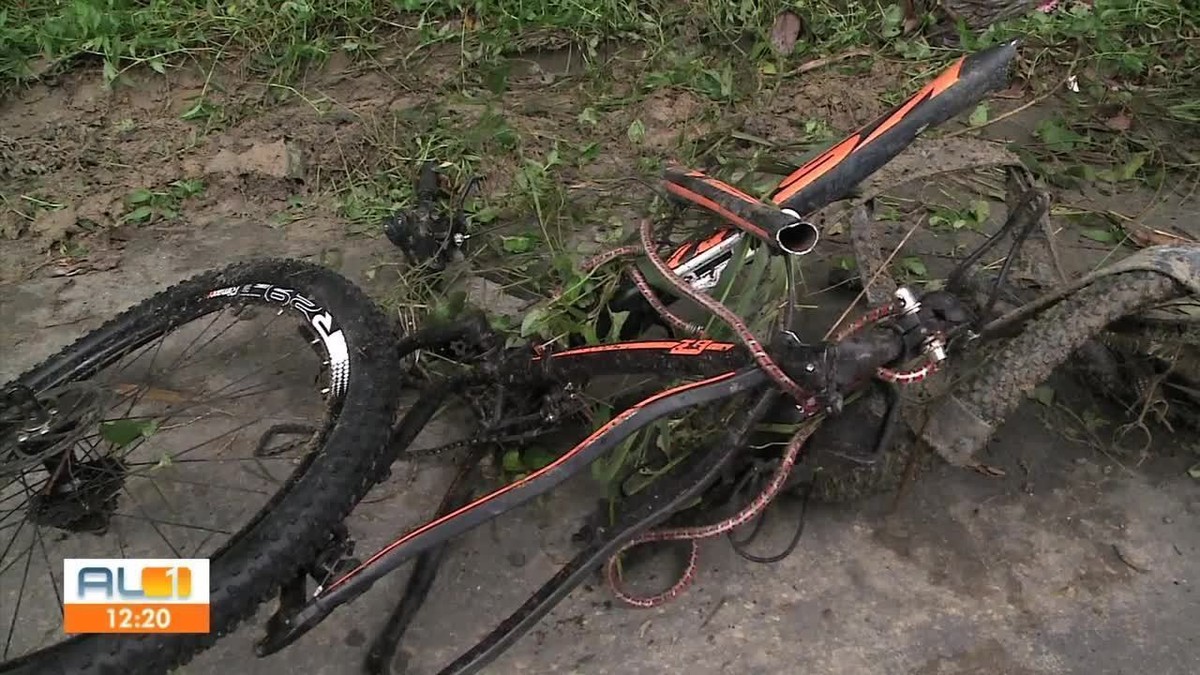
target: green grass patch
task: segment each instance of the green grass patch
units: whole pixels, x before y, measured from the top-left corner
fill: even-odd
[[[131,67],[144,66],[160,72],[191,57],[207,61],[229,56],[249,56],[251,65],[285,81],[307,63],[319,62],[338,50],[352,54],[369,52],[398,32],[415,31],[423,42],[448,40],[485,46],[485,52],[508,52],[540,46],[549,30],[565,40],[595,45],[599,40],[617,37],[664,42],[692,27],[700,36],[748,44],[761,51],[774,15],[786,7],[808,16],[797,52],[802,53],[818,41],[829,46],[857,43],[874,3],[851,3],[849,10],[827,0],[720,2],[677,3],[664,0],[387,0],[263,0],[21,0],[0,11],[0,80],[12,82],[38,77],[84,57],[99,60],[109,81]]]

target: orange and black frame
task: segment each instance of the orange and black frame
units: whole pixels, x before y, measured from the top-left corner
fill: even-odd
[[[957,59],[910,98],[808,161],[782,180],[768,204],[699,171],[670,167],[664,174],[664,186],[674,196],[719,215],[737,229],[761,239],[774,251],[792,254],[806,254],[815,246],[818,236],[816,228],[802,219],[823,207],[848,195],[854,187],[904,150],[924,129],[941,124],[976,104],[989,93],[1006,85],[1008,67],[1018,52],[1019,41],[1013,40]],[[673,267],[685,264],[689,257],[677,255],[689,247],[701,254],[690,241],[680,247],[672,257]]]
[[[803,218],[850,193],[854,187],[904,150],[920,133],[970,109],[992,91],[1005,87],[1008,68],[1018,52],[1019,41],[1013,40],[957,59],[908,99],[805,163],[782,180],[768,203],[700,171],[674,166],[663,172],[664,187],[676,198],[714,213],[731,225],[705,237],[681,243],[667,259],[668,267],[695,286],[701,278],[713,281],[730,259],[743,232],[764,241],[770,251],[800,256],[813,250],[819,238],[819,230]],[[625,284],[614,296],[607,309],[613,313],[627,312],[627,318],[621,328],[620,339],[631,339],[660,319],[632,284]],[[598,334],[608,334],[609,322],[608,312],[600,311],[598,317]],[[655,287],[664,303],[675,299],[668,288]],[[569,336],[573,345],[582,344],[582,336]]]
[[[307,599],[302,586],[295,607],[282,601],[256,651],[261,656],[272,653],[298,639],[337,607],[354,598],[401,564],[549,491],[648,424],[688,408],[757,391],[771,385],[765,370],[753,363],[734,345],[701,339],[657,341],[620,345],[592,346],[516,361],[520,366],[541,372],[589,364],[616,375],[624,366],[648,373],[644,359],[652,359],[662,373],[682,372],[665,366],[676,359],[702,378],[658,392],[621,412],[550,464],[405,533],[353,569],[323,583]],[[1017,42],[1010,42],[960,60],[904,104],[799,168],[782,183],[773,201],[780,212],[808,213],[839,197],[902,150],[923,128],[943,121],[965,109],[1003,81],[1004,68],[1014,58]],[[794,345],[790,353],[780,354],[783,370],[807,391],[840,391],[861,382],[863,373],[916,356],[924,340],[908,340],[909,335],[947,334],[949,326],[936,325],[912,334],[885,329],[851,336],[833,345]],[[773,210],[754,210],[738,190],[687,172],[676,172],[680,187],[703,197],[735,217],[732,224],[779,243],[779,229],[789,227]],[[428,390],[397,426],[392,445],[403,449],[435,413],[452,384],[448,382]],[[459,675],[475,672],[498,653],[489,647],[446,670]],[[525,613],[532,618],[569,588],[564,581]],[[484,641],[491,645],[509,644],[521,630],[503,627]],[[517,387],[522,380],[500,371],[493,380]],[[420,342],[410,342],[408,349],[422,348]],[[729,240],[726,236],[708,250]]]

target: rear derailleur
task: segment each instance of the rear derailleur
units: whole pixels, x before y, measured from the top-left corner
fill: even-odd
[[[438,201],[442,194],[435,162],[430,161],[423,163],[417,183],[416,202],[412,208],[398,212],[384,222],[384,231],[389,240],[402,250],[410,264],[427,266],[436,272],[444,269],[448,264],[464,255],[468,238],[468,222],[463,206],[467,197],[481,179],[475,178],[470,179],[460,195],[455,206],[449,210]]]

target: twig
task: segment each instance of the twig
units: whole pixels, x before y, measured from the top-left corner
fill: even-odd
[[[1002,114],[979,125],[968,127],[944,134],[941,138],[953,138],[985,127],[1013,116],[1043,101],[1055,93],[1074,76],[1075,69],[1078,64],[1082,46],[1076,52],[1068,68],[1067,76],[1059,81],[1054,87],[1024,104]]]
[[[1112,546],[1114,552],[1120,561],[1132,569],[1140,573],[1146,573],[1148,569],[1133,562],[1127,554],[1122,549],[1118,544],[1114,543]]]
[[[727,596],[722,596],[714,607],[707,615],[705,619],[701,622],[700,627],[702,629],[709,624],[719,611],[724,607],[727,602],[728,598]]]
[[[872,283],[883,273],[899,251],[920,226],[925,222],[926,216],[923,215],[909,230],[868,281],[863,284],[863,288],[852,302],[848,304],[841,314],[822,339],[827,340],[839,329],[851,310],[865,295]]]
[[[855,49],[843,53],[827,57],[819,58],[808,61],[802,64],[798,67],[784,74],[782,77],[788,77],[805,73],[822,68],[833,63],[856,57],[872,56],[873,52],[867,49]]]
[[[1058,91],[1061,84],[1052,88],[1046,92],[1023,104],[1013,109],[978,125],[962,128],[942,135],[941,138],[952,138],[960,136],[973,131],[977,131],[983,128],[1018,114],[1043,101]]]

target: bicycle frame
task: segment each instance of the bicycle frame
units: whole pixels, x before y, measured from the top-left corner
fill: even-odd
[[[799,214],[807,214],[844,196],[856,185],[900,153],[919,133],[968,109],[990,91],[1004,86],[1006,68],[1015,56],[1019,42],[1013,41],[961,58],[904,103],[801,166],[781,182],[769,205],[700,172],[673,170],[666,174],[669,191],[724,218],[737,228],[723,230],[704,241],[684,244],[669,258],[673,269],[699,273],[720,255],[732,255],[737,239],[747,233],[764,241],[773,250],[792,255],[805,254],[816,242],[815,228],[801,220]],[[720,371],[705,373],[706,378],[666,389],[623,411],[549,465],[520,480],[493,491],[448,514],[432,520],[398,538],[352,570],[319,588],[296,614],[282,617],[258,646],[259,657],[271,654],[299,638],[336,608],[365,591],[375,581],[417,555],[482,524],[553,489],[633,433],[660,418],[691,407],[758,390],[768,383],[767,374],[756,365],[729,368],[743,351],[740,345],[704,340],[673,340],[628,342],[582,347],[530,359],[531,366],[569,366],[571,360],[600,355],[702,356],[697,372],[718,364]],[[432,394],[410,411],[400,426],[421,428],[435,412],[441,400]],[[797,350],[786,370],[801,375],[814,365],[812,350]],[[904,347],[880,345],[876,354],[881,366],[904,355]],[[815,388],[829,383],[810,382]]]
[[[686,203],[712,212],[730,224],[705,237],[684,242],[667,257],[668,266],[693,287],[704,291],[715,286],[743,237],[748,234],[764,242],[770,252],[804,256],[814,249],[820,234],[818,229],[801,218],[846,196],[859,183],[900,154],[921,132],[964,112],[991,91],[1003,87],[1004,75],[1019,43],[1013,41],[959,59],[903,103],[806,162],[779,182],[767,205],[740,190],[702,172],[673,167],[664,172],[663,183],[668,192]],[[609,306],[614,311],[629,311],[654,316],[632,286],[625,286]],[[640,328],[637,321],[626,321],[621,337]]]

